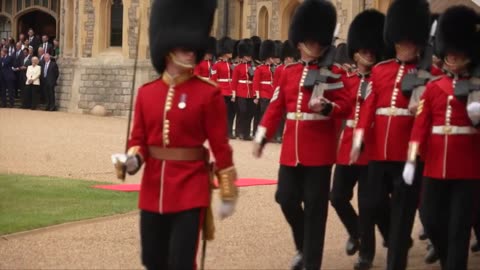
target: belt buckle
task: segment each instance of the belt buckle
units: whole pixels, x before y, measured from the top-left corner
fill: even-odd
[[[452,131],[452,127],[450,126],[445,126],[444,125],[443,130],[445,134],[450,134]]]
[[[297,120],[301,120],[303,115],[303,113],[299,112],[296,113],[296,118]]]
[[[390,107],[389,110],[389,115],[392,116],[396,115],[397,109],[396,107]]]

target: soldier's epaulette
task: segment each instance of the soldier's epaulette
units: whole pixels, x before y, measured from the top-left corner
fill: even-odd
[[[375,67],[378,66],[385,64],[390,63],[393,61],[395,61],[395,58],[390,58],[392,59],[388,59],[380,62],[375,65]]]
[[[206,79],[197,75],[195,75],[196,78],[202,81],[215,87],[218,87],[217,83],[214,82],[209,79]]]

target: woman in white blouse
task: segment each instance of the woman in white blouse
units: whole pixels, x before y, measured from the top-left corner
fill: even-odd
[[[40,84],[41,68],[38,64],[40,60],[36,57],[32,57],[32,65],[28,66],[26,74],[26,90],[25,107],[34,110],[36,109],[36,107],[40,89]]]

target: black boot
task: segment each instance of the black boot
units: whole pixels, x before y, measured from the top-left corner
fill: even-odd
[[[303,255],[302,253],[298,252],[294,257],[292,260],[291,266],[291,270],[302,270],[304,266]]]
[[[367,270],[371,269],[372,265],[372,263],[371,261],[364,258],[359,257],[357,262],[354,265],[354,270]]]
[[[348,256],[352,256],[358,251],[360,243],[359,244],[359,240],[351,237],[348,238],[346,245],[346,252]]]

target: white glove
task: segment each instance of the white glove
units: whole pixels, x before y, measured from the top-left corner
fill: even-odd
[[[121,154],[114,154],[111,156],[112,162],[114,165],[118,162],[123,163],[123,164],[125,167],[127,172],[131,173],[136,171],[138,169],[139,165],[138,159],[134,156],[133,155]]]
[[[467,109],[468,115],[474,125],[477,125],[480,121],[480,102],[471,102],[467,107]]]
[[[406,162],[403,172],[403,176],[404,182],[408,185],[412,185],[414,179],[415,171],[415,163],[411,162]]]
[[[230,216],[234,213],[235,209],[236,202],[234,201],[222,201],[220,206],[218,209],[218,214],[220,218],[222,220]]]

